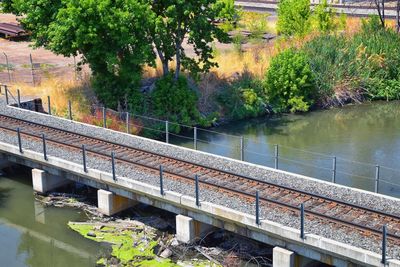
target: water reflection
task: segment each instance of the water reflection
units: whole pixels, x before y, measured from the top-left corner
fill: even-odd
[[[86,218],[76,210],[53,208],[45,208],[34,200],[30,179],[30,175],[26,173],[13,178],[0,177],[0,258],[5,266],[94,266],[97,258],[101,253],[105,252],[106,247],[101,247],[96,243],[83,238],[76,233],[67,228],[67,222],[71,220],[76,221],[85,220]]]
[[[337,156],[336,169],[336,181],[341,184],[352,186],[369,190],[374,190],[375,182],[376,163],[390,168],[380,167],[380,176],[379,191],[394,196],[400,196],[400,186],[392,184],[400,184],[400,149],[400,102],[376,102],[323,111],[317,111],[302,115],[284,115],[272,118],[255,119],[233,123],[214,129],[228,135],[219,135],[204,131],[199,131],[198,135],[201,140],[198,145],[200,150],[235,158],[239,158],[240,152],[240,139],[229,135],[245,136],[245,160],[255,163],[274,167],[274,145],[279,143],[279,167],[285,170],[330,181],[333,175],[333,156]],[[174,138],[172,142],[189,147],[193,147],[193,142],[180,138]],[[192,132],[186,135],[191,136]],[[360,164],[365,162],[370,164]]]

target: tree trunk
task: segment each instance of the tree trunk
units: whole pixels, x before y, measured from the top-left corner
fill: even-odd
[[[384,2],[385,4],[385,0],[374,0],[377,10],[382,26],[383,27],[385,27],[385,7]]]
[[[177,81],[179,77],[181,69],[181,44],[178,38],[177,37],[176,44],[176,63],[175,80]]]
[[[163,75],[164,77],[168,75],[169,73],[169,68],[168,63],[169,63],[167,59],[165,57],[160,49],[156,48],[157,52],[162,63],[163,73]]]

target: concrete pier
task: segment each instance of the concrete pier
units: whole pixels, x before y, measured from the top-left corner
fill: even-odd
[[[133,200],[120,196],[108,191],[100,189],[99,191],[98,189],[98,207],[100,212],[108,216],[114,215],[115,214],[121,211],[129,208],[137,204],[137,202]]]
[[[177,215],[176,218],[176,236],[178,241],[185,243],[189,243],[193,242],[197,238],[199,238],[205,234],[206,234],[216,228],[211,225],[210,225],[197,221],[190,217],[182,215]]]
[[[9,167],[13,164],[5,158],[5,155],[4,157],[1,153],[0,156],[0,173],[2,169]]]
[[[34,191],[40,193],[45,193],[54,189],[65,185],[71,183],[71,181],[67,179],[65,179],[59,176],[53,175],[43,170],[37,169],[32,169],[32,182]]]
[[[294,267],[295,265],[295,253],[293,252],[280,247],[275,247],[273,250],[273,267]]]

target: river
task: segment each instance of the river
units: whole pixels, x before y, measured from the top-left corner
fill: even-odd
[[[103,247],[96,243],[82,237],[68,228],[67,225],[68,221],[84,221],[88,219],[79,211],[65,208],[44,207],[34,200],[31,179],[28,171],[19,172],[9,177],[0,177],[0,266],[10,266],[14,267],[25,266],[37,267],[50,266],[54,267],[85,266],[94,266],[98,256],[106,251],[106,247]]]
[[[278,144],[278,165],[280,169],[332,182],[333,174],[333,156],[337,156],[335,181],[340,184],[375,191],[376,164],[380,165],[379,172],[379,193],[400,197],[400,102],[375,102],[358,105],[352,105],[341,108],[311,112],[301,115],[288,114],[279,116],[254,119],[231,123],[211,130],[224,134],[216,134],[202,130],[198,130],[198,149],[203,151],[238,159],[240,155],[240,136],[244,136],[244,157],[246,161],[271,167],[275,167],[275,144]],[[192,137],[193,133],[189,131],[185,138],[173,136],[171,142],[183,146],[193,148],[193,141],[188,139]]]

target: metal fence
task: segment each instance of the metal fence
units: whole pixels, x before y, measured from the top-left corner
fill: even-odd
[[[335,183],[393,196],[400,197],[400,170],[395,167],[352,160],[348,158],[306,150],[281,144],[275,144],[261,141],[246,137],[223,133],[207,129],[191,126],[126,112],[118,112],[99,105],[87,105],[70,101],[63,107],[57,109],[51,105],[51,97],[45,96],[33,103],[35,111],[42,111],[52,115],[111,129],[118,131],[136,135],[140,135],[173,144],[205,152],[211,153],[277,169],[308,176]],[[22,94],[17,90],[12,94],[10,90],[5,90],[7,86],[2,86],[1,91],[10,105],[21,106],[19,102]]]
[[[80,79],[82,75],[81,73],[77,68],[77,63],[75,58],[61,64],[55,62],[51,60],[43,61],[41,55],[36,58],[34,54],[29,54],[23,55],[17,54],[9,55],[3,52],[0,55],[0,83],[6,84],[13,83],[24,83],[31,84],[34,86],[38,85],[43,81],[53,77],[75,77],[75,79]]]

